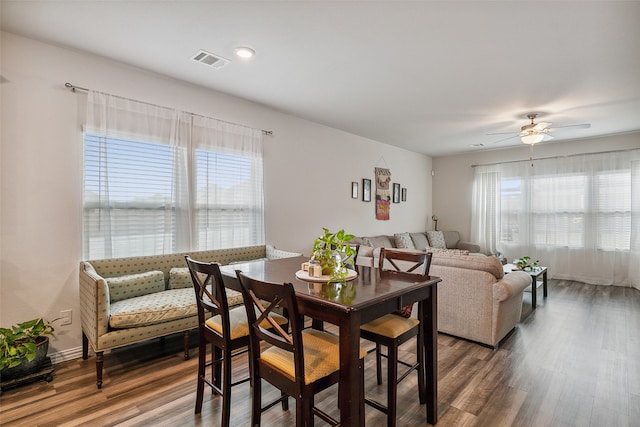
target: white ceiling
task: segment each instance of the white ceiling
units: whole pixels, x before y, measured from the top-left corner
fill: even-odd
[[[57,1],[1,0],[1,28],[5,31],[83,50],[155,72],[245,98],[300,117],[372,139],[434,156],[484,149],[502,148],[521,144],[517,138],[494,144],[505,136],[486,133],[519,131],[529,112],[540,112],[540,119],[560,126],[590,122],[591,129],[571,129],[555,132],[555,144],[564,140],[640,131],[640,2],[580,1],[439,1]],[[216,70],[190,60],[200,48],[232,60],[226,67]],[[258,52],[250,62],[234,58],[234,47],[250,46]],[[471,144],[485,144],[484,148],[472,148]]]

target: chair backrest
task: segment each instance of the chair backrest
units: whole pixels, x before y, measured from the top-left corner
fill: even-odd
[[[378,268],[381,270],[388,270],[402,272],[413,273],[423,275],[428,275],[432,257],[432,253],[419,251],[401,251],[383,248],[380,249],[379,262]]]
[[[218,315],[221,317],[223,336],[230,337],[229,308],[224,284],[218,263],[210,263],[193,260],[189,256],[185,256],[186,261],[189,269],[196,297],[199,322],[200,327],[211,317]]]
[[[302,342],[302,332],[303,326],[302,319],[299,313],[294,289],[292,283],[283,283],[283,284],[266,282],[251,278],[245,275],[237,269],[236,274],[240,284],[247,315],[252,352],[251,357],[256,362],[260,357],[261,348],[260,341],[264,341],[270,344],[293,354],[296,374],[296,380],[300,379],[304,382],[304,358]],[[291,330],[290,334],[270,316],[276,308],[282,308],[288,314]]]

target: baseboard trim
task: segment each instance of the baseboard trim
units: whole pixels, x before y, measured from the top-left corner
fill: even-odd
[[[54,353],[49,353],[48,356],[53,364],[55,364],[63,362],[81,358],[82,356],[82,347],[77,347]]]

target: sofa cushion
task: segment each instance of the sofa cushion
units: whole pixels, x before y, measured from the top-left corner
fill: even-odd
[[[146,272],[116,277],[106,279],[109,287],[110,301],[115,302],[152,293],[160,292],[165,290],[165,281],[163,272],[158,270],[154,270]]]
[[[458,231],[442,231],[443,237],[444,235],[445,244],[446,248],[457,248],[458,243],[460,240],[460,236]]]
[[[423,232],[418,232],[416,233],[410,233],[410,235],[416,249],[423,250],[428,246],[428,242],[426,234]]]
[[[188,267],[172,267],[169,272],[169,288],[173,289],[192,288],[193,285]]]
[[[394,237],[396,248],[415,249],[416,249],[409,233],[405,232],[406,233],[400,233],[394,234]]]
[[[174,289],[157,292],[132,298],[125,299],[111,304],[111,313],[109,324],[111,328],[128,328],[152,325],[178,319],[197,315],[197,308],[193,289],[184,288],[182,289]]]
[[[387,248],[391,248],[395,247],[395,242],[391,236],[383,235],[378,236],[366,237],[365,236],[365,240],[367,245],[375,248],[379,248],[383,247]]]
[[[429,242],[429,246],[436,248],[446,249],[447,248],[445,242],[444,236],[442,232],[443,231],[427,231],[427,237]]]

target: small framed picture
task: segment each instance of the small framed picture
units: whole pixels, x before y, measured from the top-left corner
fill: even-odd
[[[369,179],[362,179],[363,185],[362,200],[366,202],[370,202],[371,200],[371,180]]]
[[[353,199],[357,199],[358,197],[358,182],[352,182],[351,185],[351,196]]]
[[[393,203],[400,203],[400,188],[401,188],[399,183],[394,183],[393,186]]]
[[[406,194],[407,190],[406,188],[402,188],[401,191],[401,201],[405,202],[406,200]]]

